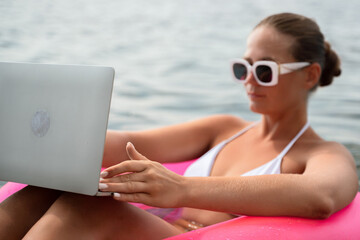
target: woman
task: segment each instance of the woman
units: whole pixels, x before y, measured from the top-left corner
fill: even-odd
[[[260,22],[250,34],[243,59],[234,60],[232,65],[235,79],[244,84],[249,98],[251,111],[261,114],[261,121],[252,124],[240,118],[229,116],[214,116],[183,124],[141,132],[126,132],[110,131],[107,135],[104,157],[104,169],[99,185],[99,190],[115,192],[113,198],[91,197],[30,187],[14,195],[0,207],[0,236],[24,236],[28,239],[160,239],[230,219],[241,214],[271,216],[298,216],[312,218],[326,218],[351,202],[357,192],[358,186],[355,164],[351,154],[339,143],[325,141],[309,126],[307,116],[307,103],[309,96],[317,87],[331,84],[333,77],[340,75],[340,61],[323,36],[315,22],[300,15],[285,13],[271,16]],[[184,208],[180,219],[170,223],[150,213],[133,206],[125,202],[138,202],[161,208]],[[188,168],[184,176],[177,175],[163,167],[160,163],[181,161],[203,156]]]

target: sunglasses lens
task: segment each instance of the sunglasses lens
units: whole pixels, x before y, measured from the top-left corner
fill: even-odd
[[[233,66],[233,71],[235,76],[237,80],[244,81],[245,81],[245,80],[247,76],[247,69],[245,65],[239,63],[235,63]]]
[[[256,74],[258,78],[261,82],[268,83],[270,83],[272,80],[272,71],[270,67],[265,65],[260,65],[256,67]]]

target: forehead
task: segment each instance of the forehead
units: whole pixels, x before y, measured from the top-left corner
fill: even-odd
[[[260,60],[273,60],[277,62],[290,62],[295,61],[291,53],[291,48],[294,42],[294,38],[288,35],[278,32],[275,28],[268,26],[260,26],[253,30],[253,32],[249,36],[247,42],[247,47],[245,52],[244,57],[252,61],[252,62]]]

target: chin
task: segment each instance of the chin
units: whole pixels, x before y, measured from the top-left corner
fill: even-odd
[[[268,108],[268,107],[260,105],[261,104],[252,103],[252,101],[249,105],[249,108],[252,112],[261,114],[265,114],[270,112]]]

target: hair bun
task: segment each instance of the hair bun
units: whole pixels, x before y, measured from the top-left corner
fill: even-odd
[[[333,80],[334,77],[340,76],[341,72],[340,64],[340,60],[338,56],[332,49],[330,44],[326,41],[324,42],[325,54],[325,62],[324,64],[322,74],[319,83],[320,86],[326,86],[331,84]]]

